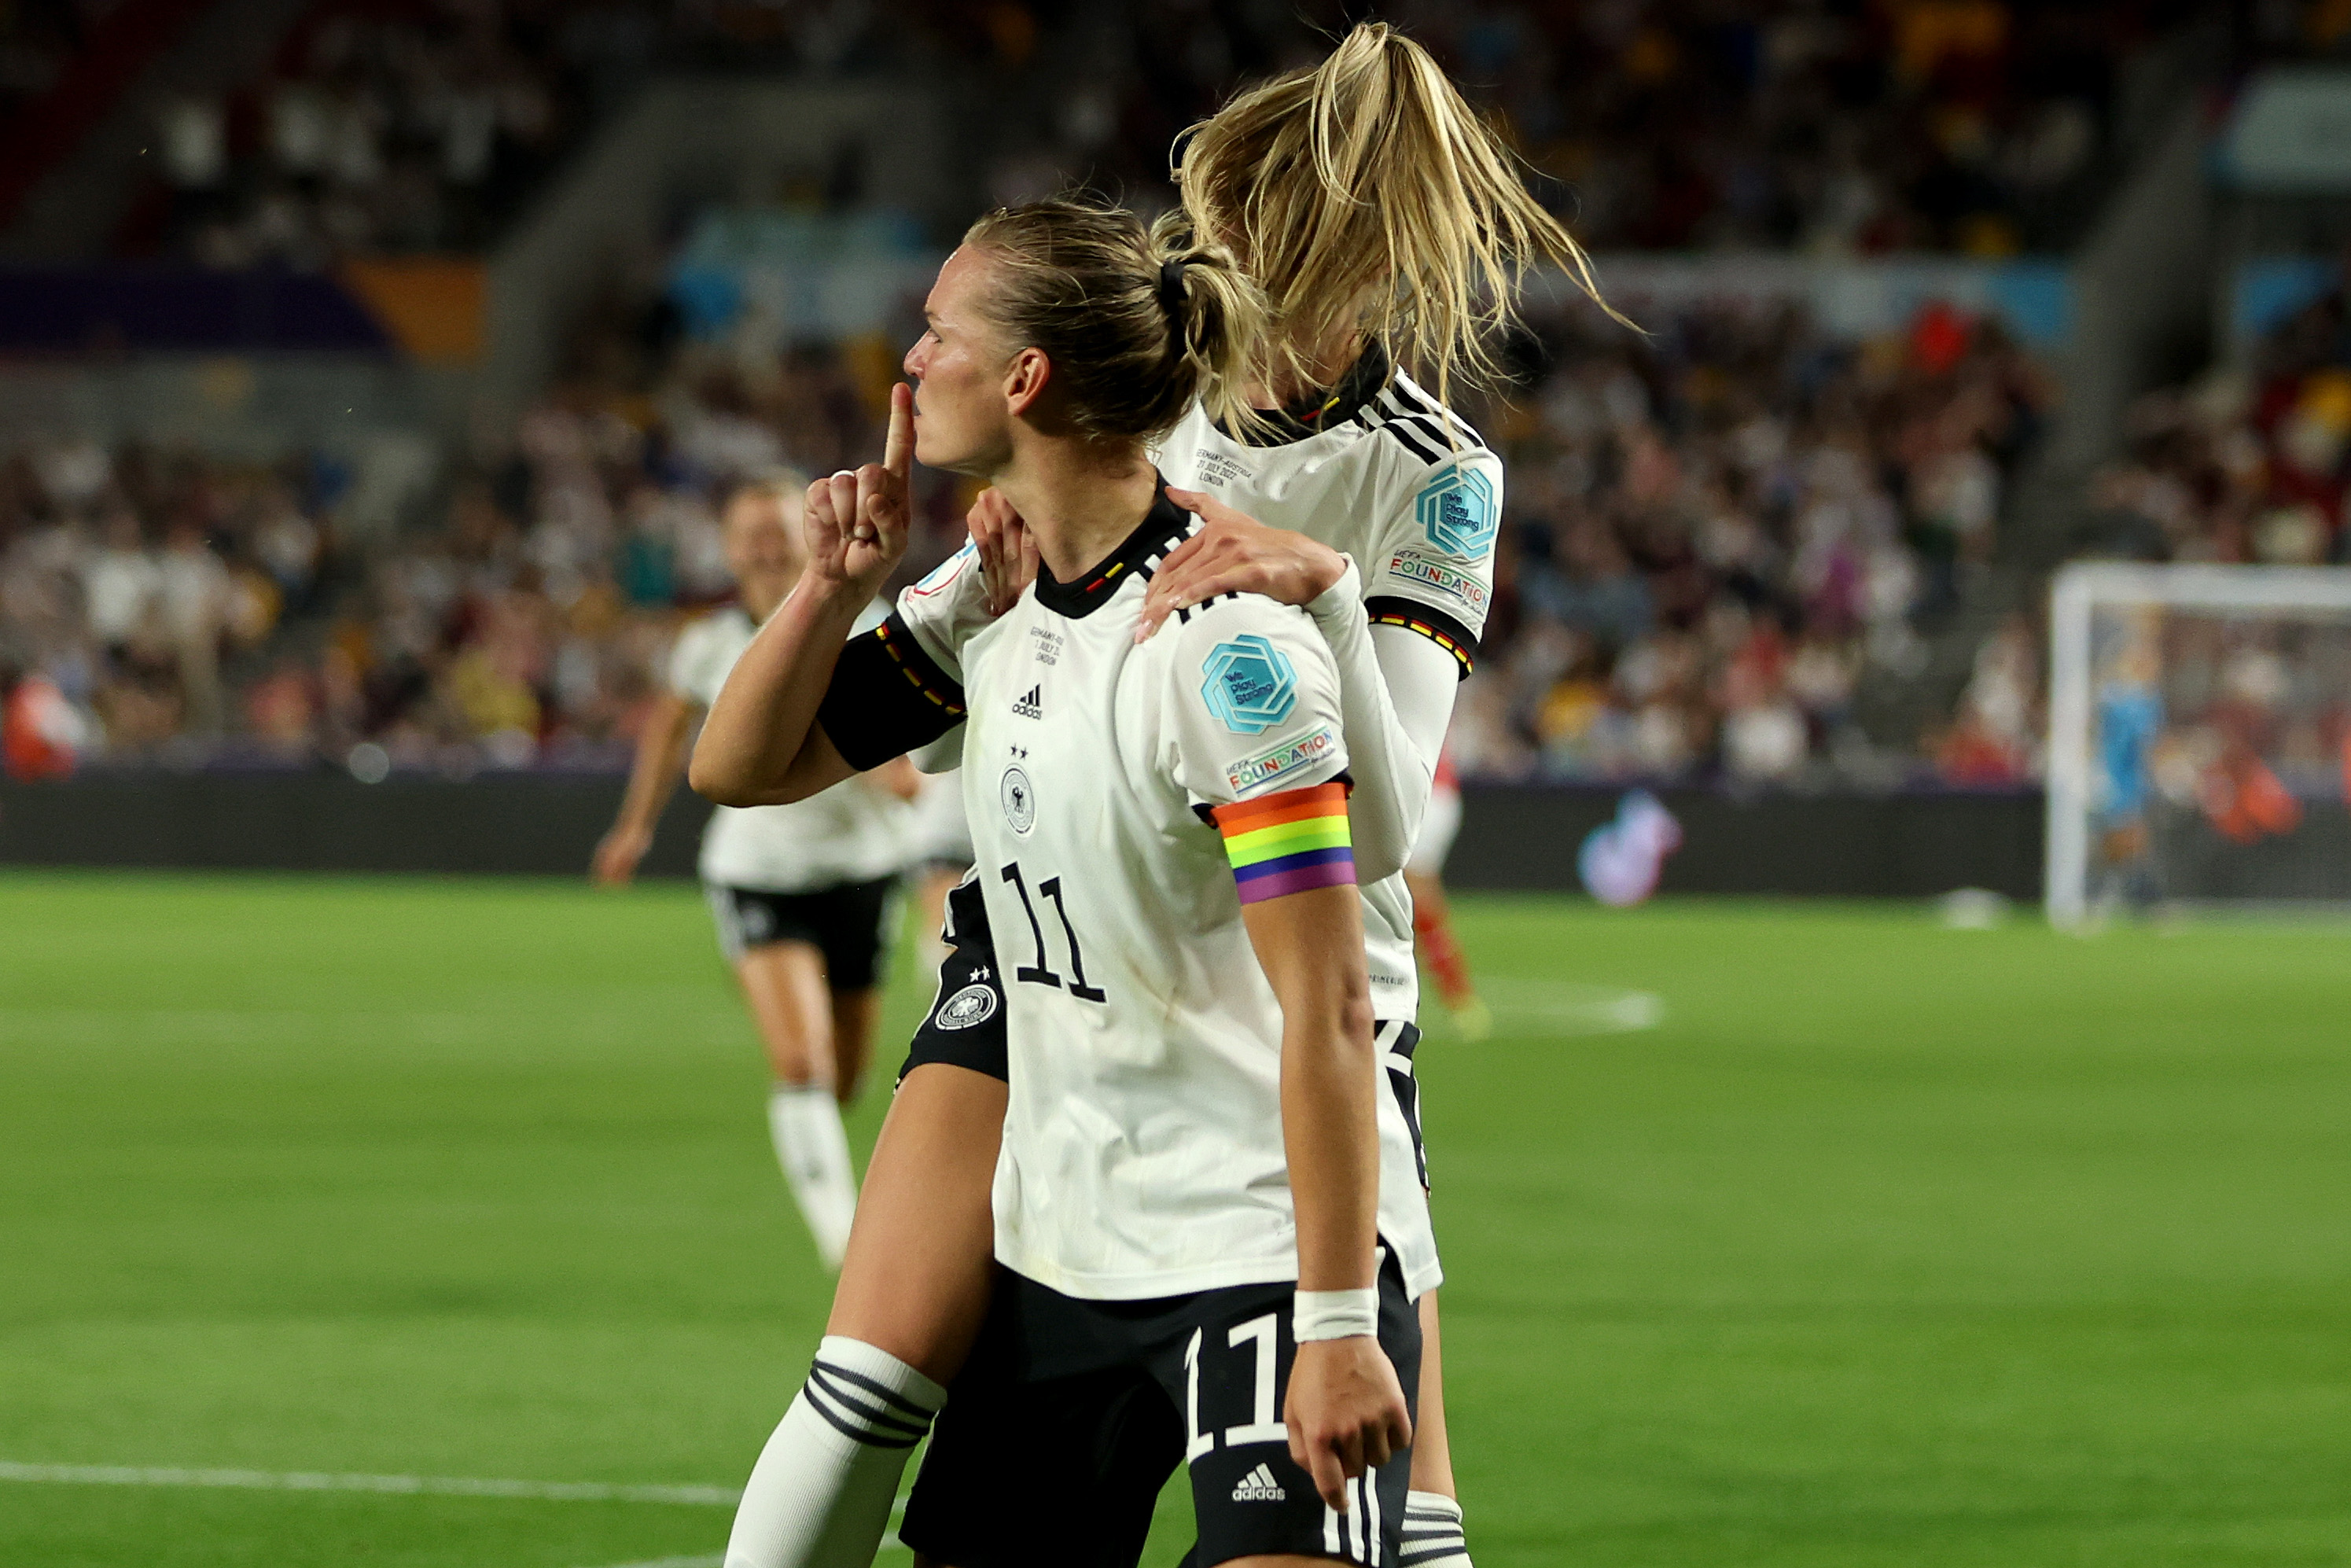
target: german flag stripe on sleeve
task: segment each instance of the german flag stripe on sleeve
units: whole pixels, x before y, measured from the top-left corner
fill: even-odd
[[[1397,596],[1381,595],[1365,601],[1370,624],[1400,628],[1429,639],[1452,655],[1458,663],[1460,679],[1474,672],[1479,647],[1478,640],[1461,622],[1430,606]]]
[[[1347,785],[1337,781],[1270,794],[1254,800],[1214,808],[1212,814],[1222,834],[1243,904],[1320,887],[1356,884],[1346,803]]]
[[[882,625],[847,641],[817,713],[817,720],[841,757],[861,772],[939,737],[965,717],[965,695],[961,687],[923,649],[901,614],[893,612]]]

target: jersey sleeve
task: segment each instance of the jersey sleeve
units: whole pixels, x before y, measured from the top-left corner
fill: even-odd
[[[664,674],[670,694],[699,706],[707,707],[713,703],[725,673],[723,669],[714,669],[714,639],[708,634],[709,621],[694,622],[681,630],[670,652]]]
[[[1356,883],[1348,817],[1345,746],[1338,673],[1329,647],[1305,612],[1249,595],[1194,611],[1177,632],[1171,705],[1178,777],[1219,831],[1244,904],[1317,887]]]
[[[941,667],[914,633],[902,611],[893,611],[877,627],[851,638],[842,648],[816,718],[843,759],[860,773],[931,743],[961,722],[965,715],[963,690],[958,678]]]
[[[1355,786],[1351,806],[1359,876],[1376,883],[1402,869],[1408,861],[1427,806],[1431,779],[1458,685],[1454,659],[1433,642],[1388,628],[1368,626],[1355,568],[1352,561],[1340,581],[1307,607],[1332,654],[1338,674],[1345,737]]]
[[[939,669],[960,683],[962,646],[969,638],[994,620],[988,609],[985,573],[980,568],[977,543],[969,541],[918,581],[900,592],[896,612],[912,636]]]
[[[966,642],[991,621],[976,543],[969,542],[899,596],[894,609],[846,643],[818,714],[818,720],[843,758],[861,772],[926,747],[961,723],[965,715],[960,654]],[[868,626],[872,611],[859,624]]]
[[[1373,537],[1375,549],[1364,565],[1365,605],[1372,625],[1399,628],[1427,638],[1453,657],[1462,678],[1473,670],[1490,601],[1503,495],[1502,464],[1496,455],[1480,445],[1442,456],[1418,472]]]

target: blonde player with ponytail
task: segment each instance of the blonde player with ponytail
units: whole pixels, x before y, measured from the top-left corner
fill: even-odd
[[[1158,565],[1143,612],[1142,633],[1217,596],[1244,590],[1308,609],[1332,648],[1339,669],[1377,1038],[1405,1118],[1418,1126],[1410,1055],[1417,1037],[1410,904],[1397,875],[1418,832],[1458,680],[1472,667],[1490,592],[1502,480],[1499,460],[1444,403],[1453,384],[1493,374],[1492,335],[1510,319],[1522,273],[1555,265],[1598,298],[1581,248],[1525,191],[1507,150],[1418,46],[1382,25],[1356,27],[1323,63],[1241,93],[1182,144],[1180,218],[1201,241],[1229,248],[1266,292],[1271,318],[1240,413],[1196,407],[1157,445],[1171,497],[1206,524]],[[951,954],[867,1175],[852,1244],[816,1369],[756,1469],[728,1551],[727,1568],[868,1568],[906,1452],[837,1430],[842,1356],[889,1388],[901,1423],[918,1432],[967,1354],[986,1311],[992,1264],[987,1196],[1005,1112],[1002,983],[984,912],[973,899],[950,902]],[[1410,1568],[1468,1568],[1445,1440],[1433,1293],[1420,1291],[1426,1346],[1404,1556]],[[951,599],[961,616],[987,618],[1009,607],[1035,566],[1035,544],[1014,509],[993,497],[973,513],[974,544],[911,593]],[[1244,773],[1284,765],[1236,738],[1232,766]]]

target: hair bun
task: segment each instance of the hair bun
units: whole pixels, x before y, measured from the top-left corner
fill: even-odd
[[[1052,200],[987,214],[967,231],[964,244],[990,253],[989,280],[981,313],[1007,353],[1032,346],[1049,357],[1059,389],[1058,413],[1085,437],[1139,441],[1172,428],[1198,399],[1218,421],[1249,415],[1239,392],[1264,330],[1263,294],[1221,252],[1173,227],[1174,214],[1162,214],[1163,228],[1148,229],[1134,214],[1080,201]],[[1205,268],[1198,278],[1187,278],[1186,269],[1197,263]]]
[[[1173,320],[1180,320],[1185,304],[1183,276],[1184,270],[1199,257],[1180,255],[1165,259],[1160,269],[1157,295],[1163,311]]]

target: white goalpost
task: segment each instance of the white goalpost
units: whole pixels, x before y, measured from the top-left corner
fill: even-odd
[[[2077,928],[2112,909],[2159,906],[2351,908],[2351,569],[2090,563],[2064,568],[2053,587],[2044,905],[2053,924]]]

